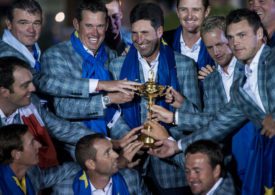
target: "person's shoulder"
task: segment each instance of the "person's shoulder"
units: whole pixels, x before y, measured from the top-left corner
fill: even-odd
[[[180,64],[187,66],[191,64],[196,64],[196,62],[191,58],[185,55],[179,53],[175,51],[174,50],[175,60],[177,65]]]
[[[207,84],[210,83],[215,80],[219,78],[220,78],[219,75],[220,73],[215,69],[214,68],[213,72],[209,73],[205,78],[203,82],[205,83],[203,84]]]
[[[71,42],[69,41],[63,41],[65,42],[61,42],[54,45],[48,48],[44,53],[45,54],[54,53],[65,52],[69,50],[71,49],[69,48],[72,48]]]
[[[1,40],[0,41],[0,57],[16,57],[27,62],[29,61],[17,50],[5,42]]]

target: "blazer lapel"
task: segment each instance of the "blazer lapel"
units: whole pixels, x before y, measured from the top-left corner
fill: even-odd
[[[260,97],[263,105],[266,112],[266,113],[270,113],[268,103],[267,93],[266,86],[267,88],[266,84],[267,78],[266,79],[267,73],[267,66],[269,59],[270,50],[268,46],[265,46],[263,49],[262,53],[259,60],[258,69],[258,88]]]
[[[233,95],[236,103],[241,110],[242,110],[249,115],[247,116],[253,116],[248,118],[253,121],[257,121],[257,123],[261,124],[261,120],[262,121],[265,114],[263,112],[254,101],[245,91],[243,88],[243,86],[245,83],[246,79],[245,74],[235,81],[238,82],[235,84],[238,84],[234,86],[234,95]]]
[[[240,78],[244,75],[244,65],[239,61],[237,61],[235,66],[234,71],[233,82]]]
[[[222,80],[222,78],[219,72],[217,70],[216,72],[217,76],[213,78],[216,78],[214,79],[214,83],[216,83],[217,94],[218,93],[220,95],[222,103],[226,104],[228,102],[224,86]]]

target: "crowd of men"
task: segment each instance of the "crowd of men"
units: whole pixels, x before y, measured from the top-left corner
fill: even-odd
[[[177,0],[176,11],[180,24],[177,29],[165,32],[163,11],[157,3],[140,2],[130,12],[130,32],[122,27],[121,20],[123,16],[120,0],[82,0],[76,8],[73,23],[74,30],[68,40],[54,45],[42,53],[37,42],[40,37],[43,20],[42,8],[36,0],[15,0],[8,9],[5,21],[6,25],[0,45],[0,195],[11,194],[103,194],[107,195],[116,194],[151,194],[155,195],[174,194],[216,195],[233,194],[274,194],[275,178],[275,99],[273,69],[275,73],[275,26],[273,20],[275,16],[275,0],[248,0],[248,8],[232,10],[227,16],[211,16],[211,6],[208,0]],[[148,110],[147,99],[136,94],[137,88],[151,79],[159,85],[168,86],[163,97],[157,98],[154,105]],[[154,147],[147,148],[139,138],[142,133],[155,139]],[[153,115],[148,121],[148,111]],[[150,125],[150,131],[145,129]]]

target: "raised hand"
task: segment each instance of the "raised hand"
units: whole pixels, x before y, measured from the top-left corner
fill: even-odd
[[[175,108],[180,108],[183,102],[184,102],[184,98],[181,94],[171,87],[170,87],[166,90],[165,101]]]
[[[112,81],[99,81],[97,86],[97,90],[99,91],[104,90],[102,91],[115,92],[121,92],[127,94],[134,93],[132,92],[136,90],[136,88],[135,86],[141,85],[141,83],[133,82],[134,81],[120,80],[116,80]]]
[[[169,124],[174,122],[174,113],[162,107],[157,105],[153,105],[151,108],[152,112],[153,110],[152,118],[155,120],[163,122]]]
[[[275,122],[272,118],[272,115],[269,114],[268,116],[267,114],[262,123],[263,127],[261,131],[261,134],[267,136],[267,137],[272,138],[275,134]]]
[[[203,80],[211,73],[214,71],[215,67],[216,66],[206,65],[206,67],[202,67],[200,71],[199,69],[198,75],[198,79]]]
[[[134,92],[129,92],[128,94],[120,92],[115,92],[113,93],[108,93],[107,95],[109,96],[111,103],[120,104],[121,104],[132,101],[134,97]]]
[[[147,131],[146,129],[142,129],[141,132],[146,135],[151,137],[156,140],[161,140],[166,139],[170,136],[169,135],[166,129],[160,124],[156,121],[148,121],[147,124],[151,126],[151,131]]]
[[[137,153],[142,147],[143,146],[143,142],[137,141],[130,143],[124,147],[120,153],[120,155],[118,159],[118,164],[119,168],[131,168],[139,164],[140,160],[141,159],[138,159],[134,161],[132,161],[134,157]]]
[[[143,127],[144,126],[140,126],[135,128],[134,128],[130,131],[124,136],[121,139],[117,140],[112,140],[112,142],[114,149],[122,149],[127,145],[132,142],[134,142],[138,137],[138,133],[139,135],[140,131]]]
[[[148,154],[161,158],[164,158],[172,156],[175,154],[180,152],[179,148],[178,147],[177,142],[172,140],[166,139],[164,140],[162,140],[155,143],[155,148],[151,148],[148,150]]]

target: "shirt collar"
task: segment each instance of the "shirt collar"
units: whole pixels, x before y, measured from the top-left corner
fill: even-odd
[[[13,113],[9,116],[8,117],[4,114],[2,110],[0,108],[0,116],[3,123],[4,121],[4,124],[11,124],[11,120],[12,122],[13,120],[18,113],[19,115],[19,110],[18,109]]]
[[[159,57],[160,53],[159,52],[157,56],[150,64],[151,67],[155,66],[158,62],[159,61]],[[149,67],[149,63],[143,58],[139,52],[138,53],[138,60],[141,62],[146,62],[148,65]]]
[[[208,191],[206,195],[213,195],[215,191],[219,186],[222,182],[223,180],[223,178],[221,178],[214,184],[216,185],[212,186],[212,188]]]
[[[265,45],[266,44],[263,44],[254,57],[249,66],[247,63],[245,66],[245,74],[247,77],[251,76],[252,73],[257,71],[258,67],[258,63],[259,63],[260,56]]]
[[[94,53],[87,47],[83,44],[82,44],[84,48],[86,51],[87,52],[90,54],[95,57]]]
[[[199,48],[200,47],[201,39],[202,38],[199,38],[196,43],[192,46],[191,50],[193,51]],[[184,45],[184,47],[188,47],[185,42],[183,38],[183,36],[181,33],[180,39],[180,43]]]
[[[101,190],[103,190],[106,194],[112,186],[112,177],[111,177],[107,185],[102,189]],[[91,191],[94,192],[98,190],[100,190],[100,189],[95,188],[95,187],[90,180],[89,180],[91,187]]]
[[[224,71],[220,65],[218,65],[218,71],[222,76],[226,76],[231,77],[233,75],[235,67],[237,61],[238,60],[234,57],[233,56],[229,64],[227,69],[227,73],[225,72]]]

